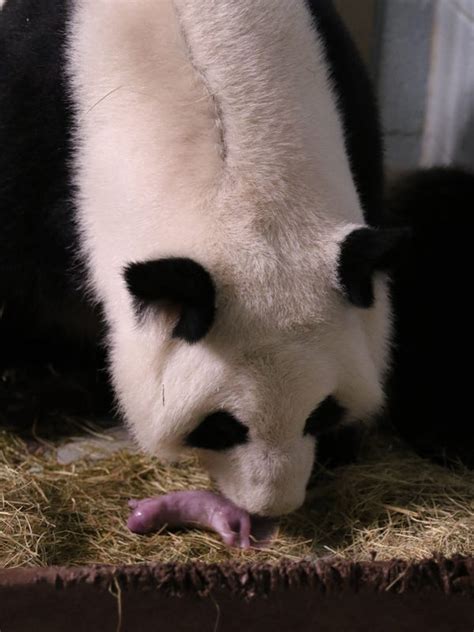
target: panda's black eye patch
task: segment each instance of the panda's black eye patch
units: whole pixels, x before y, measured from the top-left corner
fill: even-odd
[[[229,413],[223,411],[219,411],[207,416],[186,438],[186,443],[189,447],[220,451],[228,449],[247,442],[248,438],[248,428]]]
[[[315,436],[326,432],[338,424],[342,419],[345,413],[345,408],[340,405],[334,397],[328,396],[311,414],[307,419],[304,431],[305,435],[309,434]]]

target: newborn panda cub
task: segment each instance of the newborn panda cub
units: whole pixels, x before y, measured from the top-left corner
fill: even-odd
[[[302,505],[320,434],[358,422],[368,423],[382,410],[390,341],[390,311],[386,274],[399,252],[403,231],[376,229],[382,204],[382,153],[376,112],[369,83],[356,50],[330,2],[326,0],[139,0],[46,2],[7,0],[1,14],[2,44],[31,87],[20,122],[2,127],[2,164],[8,172],[8,151],[31,167],[11,176],[0,200],[1,213],[13,216],[19,203],[33,225],[41,225],[38,248],[55,242],[63,303],[77,290],[77,271],[83,272],[79,291],[84,302],[100,307],[105,323],[110,376],[121,411],[138,443],[149,453],[168,460],[194,451],[226,499],[240,510],[270,518],[293,511]],[[11,73],[3,72],[10,104],[24,96],[24,85]],[[9,241],[21,239],[23,227],[15,225]],[[34,128],[38,112],[48,123]],[[20,125],[24,136],[14,137]],[[37,78],[44,71],[44,86]]]

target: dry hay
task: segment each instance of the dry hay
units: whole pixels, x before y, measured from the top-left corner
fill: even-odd
[[[276,562],[282,559],[312,559],[333,554],[354,560],[399,558],[418,559],[436,554],[474,554],[474,472],[463,469],[449,470],[430,463],[395,445],[372,447],[360,464],[340,468],[333,473],[319,472],[312,482],[307,507],[282,520],[277,539],[264,551],[227,550],[214,534],[196,530],[168,532],[143,537],[131,534],[126,528],[127,500],[182,489],[208,488],[208,479],[191,460],[174,467],[166,466],[125,449],[98,461],[81,460],[69,465],[58,465],[53,445],[48,444],[33,452],[30,444],[5,430],[0,430],[0,567],[90,564],[96,562],[118,564],[152,561],[173,562],[238,560]]]

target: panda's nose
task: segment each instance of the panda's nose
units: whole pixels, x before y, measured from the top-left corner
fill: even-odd
[[[258,513],[259,516],[272,518],[277,517],[291,513],[300,508],[303,504],[306,496],[304,495],[288,499],[279,499],[275,502],[264,505]]]
[[[270,489],[266,486],[257,487],[252,485],[250,489],[240,490],[232,499],[236,504],[250,513],[263,517],[273,518],[288,514],[300,508],[304,502],[305,498],[305,489],[298,490],[292,489],[290,493],[286,490],[277,486]]]

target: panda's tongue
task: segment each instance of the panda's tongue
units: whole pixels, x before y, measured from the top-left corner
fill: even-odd
[[[188,527],[210,529],[218,533],[227,545],[241,548],[260,547],[267,545],[271,540],[277,528],[276,520],[251,515],[225,498],[215,493],[207,491],[186,491],[184,492],[173,492],[165,495],[139,500],[129,500],[129,507],[133,510],[127,521],[128,528],[134,533],[143,534],[158,530],[164,526],[171,527]]]

